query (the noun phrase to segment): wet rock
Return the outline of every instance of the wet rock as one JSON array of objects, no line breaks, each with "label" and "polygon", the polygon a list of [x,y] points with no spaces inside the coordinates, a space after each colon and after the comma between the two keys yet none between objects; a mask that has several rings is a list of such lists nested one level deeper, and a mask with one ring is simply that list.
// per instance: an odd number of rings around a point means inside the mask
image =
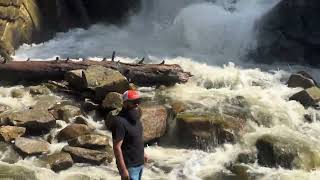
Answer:
[{"label": "wet rock", "polygon": [[59,142],[62,141],[69,140],[77,137],[83,135],[88,134],[94,130],[92,129],[90,129],[87,125],[81,124],[71,124],[69,125],[63,129],[58,133],[57,138]]},{"label": "wet rock", "polygon": [[64,152],[70,153],[74,162],[81,163],[87,163],[95,165],[99,165],[106,161],[108,157],[106,152],[101,151],[93,150],[77,147],[65,146],[63,149]]},{"label": "wet rock", "polygon": [[32,110],[18,112],[14,113],[8,114],[3,117],[2,118],[9,122],[9,124],[17,126],[19,126],[27,128],[27,132],[30,133],[34,134],[43,133],[49,130],[55,126],[56,122],[55,118],[47,111],[42,109],[30,109]]},{"label": "wet rock", "polygon": [[93,102],[88,99],[87,99],[82,103],[81,108],[81,110],[85,113],[89,113],[98,109],[99,106],[100,105]]},{"label": "wet rock", "polygon": [[117,109],[120,110],[122,109],[123,103],[122,94],[120,94],[115,92],[111,92],[107,94],[104,99],[101,105],[104,110],[109,111]]},{"label": "wet rock", "polygon": [[303,106],[307,107],[312,106],[317,106],[317,104],[320,100],[320,89],[317,87],[312,87],[299,92],[293,95],[288,99],[293,100],[300,102]]},{"label": "wet rock", "polygon": [[[80,88],[84,87],[91,90],[95,92],[95,99],[98,101],[102,101],[106,94],[110,92],[117,92],[122,94],[125,91],[129,88],[129,84],[126,78],[118,71],[103,67],[104,66],[98,66],[94,65],[96,66],[91,66],[85,70],[84,69],[81,73],[77,72],[73,74],[73,77],[77,77],[75,78],[66,78],[66,81],[68,81],[70,85],[76,88]],[[73,79],[77,79],[74,82]],[[78,84],[81,83],[83,84]]]},{"label": "wet rock", "polygon": [[264,175],[265,174],[255,173],[250,171],[250,167],[249,166],[244,164],[240,164],[236,163],[237,164],[233,164],[226,169],[230,170],[235,176],[235,180],[252,180],[261,179]]},{"label": "wet rock", "polygon": [[98,149],[105,148],[108,144],[109,146],[109,138],[106,136],[95,134],[86,134],[88,135],[83,135],[73,139],[69,140],[68,143],[70,146],[81,147],[91,149]]},{"label": "wet rock", "polygon": [[298,137],[294,136],[295,135],[289,136],[290,138],[272,135],[264,135],[257,140],[256,143],[257,152],[258,164],[262,166],[271,167],[280,167],[288,169],[299,169],[310,170],[316,168],[320,166],[319,157],[318,153],[313,143],[308,143]]},{"label": "wet rock", "polygon": [[67,122],[70,122],[70,119],[77,116],[81,115],[81,111],[79,107],[71,105],[66,105],[60,104],[62,105],[58,105],[51,110],[51,112],[53,115],[57,120],[63,120]]},{"label": "wet rock", "polygon": [[255,153],[250,152],[248,153],[240,153],[237,158],[236,162],[240,163],[249,164],[253,164],[257,158]]},{"label": "wet rock", "polygon": [[24,155],[36,155],[44,153],[48,153],[49,151],[49,143],[45,141],[40,140],[32,139],[21,137],[17,138],[16,137],[15,143],[16,144],[14,144],[18,151]]},{"label": "wet rock", "polygon": [[24,134],[26,130],[27,129],[23,127],[9,126],[3,126],[1,127],[0,128],[0,138],[5,141],[8,142],[9,142],[23,135],[24,135]]},{"label": "wet rock", "polygon": [[175,101],[171,103],[171,106],[174,112],[176,113],[180,113],[186,111],[187,108],[185,103],[179,101]]},{"label": "wet rock", "polygon": [[300,87],[306,89],[310,88],[315,86],[315,81],[314,83],[313,79],[307,77],[301,74],[292,74],[289,79],[287,83],[289,85],[287,86],[293,88]]},{"label": "wet rock", "polygon": [[142,114],[141,119],[144,131],[144,142],[146,143],[150,141],[155,140],[161,137],[165,134],[167,127],[167,122],[169,115],[169,111],[163,106],[158,105],[160,106],[149,106],[147,107],[141,106],[141,112]]},{"label": "wet rock", "polygon": [[132,90],[137,90],[139,88],[133,83],[129,83],[129,88],[127,89]]},{"label": "wet rock", "polygon": [[0,166],[0,179],[6,180],[4,179],[17,180],[33,180],[37,179],[37,177],[35,173],[35,171],[29,169],[19,165],[11,165],[3,163],[1,163]]},{"label": "wet rock", "polygon": [[13,164],[23,159],[19,154],[17,151],[15,151],[11,145],[7,144],[7,149],[3,152],[2,153],[1,161],[4,162],[11,164]]},{"label": "wet rock", "polygon": [[220,144],[228,142],[234,142],[238,135],[242,130],[245,121],[228,115],[217,113],[208,114],[206,113],[201,113],[185,112],[187,113],[182,113],[177,116],[176,132],[179,139],[179,142],[184,144],[188,146],[195,146],[202,149],[203,148],[205,149],[209,147],[214,147]]},{"label": "wet rock", "polygon": [[47,95],[51,93],[50,89],[49,89],[45,86],[40,85],[36,86],[33,86],[29,87],[29,91],[31,95]]},{"label": "wet rock", "polygon": [[49,95],[42,95],[38,96],[34,96],[33,98],[36,102],[36,104],[30,107],[30,109],[45,110],[47,111],[48,110],[53,108],[60,100],[58,97]]},{"label": "wet rock", "polygon": [[16,98],[22,98],[25,94],[26,92],[22,89],[13,89],[11,92],[11,97]]},{"label": "wet rock", "polygon": [[62,152],[58,152],[60,153],[57,153],[50,155],[47,156],[42,159],[44,161],[49,165],[52,170],[56,172],[70,168],[73,164],[73,161],[71,155],[68,153]]}]

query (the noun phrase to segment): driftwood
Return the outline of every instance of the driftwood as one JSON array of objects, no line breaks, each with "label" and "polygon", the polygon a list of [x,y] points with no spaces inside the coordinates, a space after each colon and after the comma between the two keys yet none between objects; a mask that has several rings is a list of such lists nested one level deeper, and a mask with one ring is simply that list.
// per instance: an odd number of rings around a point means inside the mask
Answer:
[{"label": "driftwood", "polygon": [[52,80],[63,80],[65,72],[72,70],[81,69],[85,69],[91,65],[101,65],[105,67],[114,69],[120,71],[129,81],[141,86],[164,85],[172,85],[176,83],[182,83],[187,82],[191,75],[189,72],[184,72],[182,68],[178,65],[174,64],[170,65],[166,64],[131,64],[112,61],[94,61],[90,60],[80,61],[64,60],[42,61],[32,61],[13,61],[2,64],[0,64],[0,77],[1,81],[5,81],[13,83],[26,82],[34,82]]}]

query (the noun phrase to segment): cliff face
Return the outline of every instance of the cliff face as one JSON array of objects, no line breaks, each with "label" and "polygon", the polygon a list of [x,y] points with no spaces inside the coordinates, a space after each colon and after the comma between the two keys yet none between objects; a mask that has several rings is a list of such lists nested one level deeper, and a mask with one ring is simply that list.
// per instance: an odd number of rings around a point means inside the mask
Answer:
[{"label": "cliff face", "polygon": [[283,0],[263,17],[258,25],[259,29],[258,34],[258,55],[267,62],[274,61],[280,61],[304,63],[315,65],[320,65],[320,21],[319,23],[320,15],[320,0]]},{"label": "cliff face", "polygon": [[14,50],[22,44],[25,43],[39,42],[47,40],[53,36],[56,32],[63,31],[76,27],[87,27],[91,24],[99,22],[112,23],[121,23],[132,13],[136,12],[139,8],[140,2],[139,0],[0,0],[0,55],[6,59],[10,59],[10,55],[14,53]]},{"label": "cliff face", "polygon": [[41,31],[41,17],[39,9],[36,0],[10,0],[12,1],[1,0],[0,3],[0,53],[4,58],[9,58],[8,55],[13,53],[16,48],[23,43],[31,43],[33,39],[32,38],[35,34]]}]

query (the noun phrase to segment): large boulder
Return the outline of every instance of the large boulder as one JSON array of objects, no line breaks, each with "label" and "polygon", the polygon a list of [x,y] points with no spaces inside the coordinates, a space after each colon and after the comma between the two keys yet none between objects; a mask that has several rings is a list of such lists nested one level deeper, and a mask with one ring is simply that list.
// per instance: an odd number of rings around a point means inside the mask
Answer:
[{"label": "large boulder", "polygon": [[47,110],[41,109],[31,109],[27,111],[16,112],[9,114],[3,116],[4,121],[6,121],[11,125],[19,126],[27,128],[27,132],[29,133],[36,134],[41,133],[39,134],[46,132],[52,128],[56,126],[56,121],[54,117]]},{"label": "large boulder", "polygon": [[319,167],[320,163],[319,159],[320,157],[317,152],[317,148],[313,147],[313,144],[306,143],[304,138],[303,140],[298,137],[290,136],[290,138],[273,135],[264,135],[257,140],[256,143],[257,152],[258,164],[262,166],[271,167],[280,167],[288,169],[299,169],[310,170]]},{"label": "large boulder", "polygon": [[[78,147],[65,146],[63,149],[64,152],[70,153],[74,162],[81,163],[87,163],[95,165],[100,165],[108,159],[109,163],[110,162],[110,157],[112,158],[113,157],[109,155],[108,156],[107,152],[103,151],[92,150]],[[113,160],[111,158],[111,161]]]},{"label": "large boulder", "polygon": [[142,106],[141,108],[141,112],[142,114],[141,119],[143,127],[144,132],[143,137],[144,135],[144,142],[146,143],[150,141],[155,140],[163,136],[165,133],[167,129],[167,121],[170,116],[169,111],[163,106],[157,105],[159,106],[148,106],[146,107]]},{"label": "large boulder", "polygon": [[288,99],[293,100],[294,100],[299,102],[306,107],[313,106],[317,106],[317,104],[320,100],[320,89],[317,87],[312,87],[307,89],[306,89],[297,93],[293,95]]},{"label": "large boulder", "polygon": [[94,130],[92,129],[90,129],[87,125],[81,124],[70,124],[59,132],[57,136],[58,141],[64,141],[72,139],[82,135],[88,134]]},{"label": "large boulder", "polygon": [[[69,82],[69,84],[75,88],[79,88],[80,87],[81,89],[85,88],[94,91],[95,95],[95,99],[99,101],[102,101],[106,94],[110,92],[115,92],[122,93],[126,91],[129,87],[129,84],[126,78],[118,71],[100,66],[95,65],[89,67],[85,70],[81,70],[81,75],[79,71],[70,71],[70,72],[66,74],[65,80]],[[72,78],[69,77],[72,76]]]},{"label": "large boulder", "polygon": [[9,142],[23,135],[24,135],[24,134],[26,130],[27,129],[23,127],[9,126],[4,126],[0,127],[0,138],[6,142]]},{"label": "large boulder", "polygon": [[69,140],[68,143],[70,146],[81,147],[91,149],[99,149],[106,148],[109,144],[109,138],[106,136],[95,134],[86,134],[88,135],[83,135],[73,139]]},{"label": "large boulder", "polygon": [[36,155],[49,152],[49,143],[45,141],[41,140],[32,139],[21,137],[20,137],[15,140],[15,144],[14,145],[15,147],[18,151],[20,153],[23,155]]},{"label": "large boulder", "polygon": [[255,58],[259,60],[261,59],[271,63],[271,61],[290,61],[313,64],[319,64],[320,53],[319,49],[320,41],[320,24],[318,20],[320,16],[319,12],[320,4],[319,0],[282,0],[263,17],[258,24],[258,55],[263,57],[261,58]]},{"label": "large boulder", "polygon": [[58,171],[64,170],[69,168],[73,165],[73,161],[71,155],[68,153],[62,152],[57,153],[53,154],[43,157],[42,160],[47,163],[52,170],[57,172]]},{"label": "large boulder", "polygon": [[302,87],[302,88],[306,89],[316,86],[316,85],[315,81],[311,78],[310,77],[312,76],[306,76],[301,73],[295,73],[297,74],[292,74],[289,79],[287,83],[288,85],[288,87],[294,88],[298,87]]},{"label": "large boulder", "polygon": [[50,89],[45,86],[41,85],[37,85],[39,86],[31,86],[28,88],[31,95],[47,95],[51,93]]},{"label": "large boulder", "polygon": [[214,147],[220,144],[228,142],[233,142],[237,139],[237,134],[241,133],[242,129],[244,126],[245,120],[230,116],[225,114],[216,113],[206,114],[208,113],[188,112],[178,114],[176,121],[176,131],[179,142],[190,147],[196,146],[196,147],[205,149],[209,147]]}]

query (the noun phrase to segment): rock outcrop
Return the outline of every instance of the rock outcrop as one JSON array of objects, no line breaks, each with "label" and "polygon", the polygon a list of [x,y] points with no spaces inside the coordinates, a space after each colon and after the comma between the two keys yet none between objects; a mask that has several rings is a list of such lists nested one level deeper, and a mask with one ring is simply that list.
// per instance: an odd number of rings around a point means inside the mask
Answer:
[{"label": "rock outcrop", "polygon": [[262,18],[258,24],[258,55],[263,58],[256,58],[265,60],[265,62],[272,63],[269,61],[289,61],[319,65],[320,51],[320,24],[318,20],[320,17],[319,11],[320,5],[320,1],[316,0],[282,0]]}]

